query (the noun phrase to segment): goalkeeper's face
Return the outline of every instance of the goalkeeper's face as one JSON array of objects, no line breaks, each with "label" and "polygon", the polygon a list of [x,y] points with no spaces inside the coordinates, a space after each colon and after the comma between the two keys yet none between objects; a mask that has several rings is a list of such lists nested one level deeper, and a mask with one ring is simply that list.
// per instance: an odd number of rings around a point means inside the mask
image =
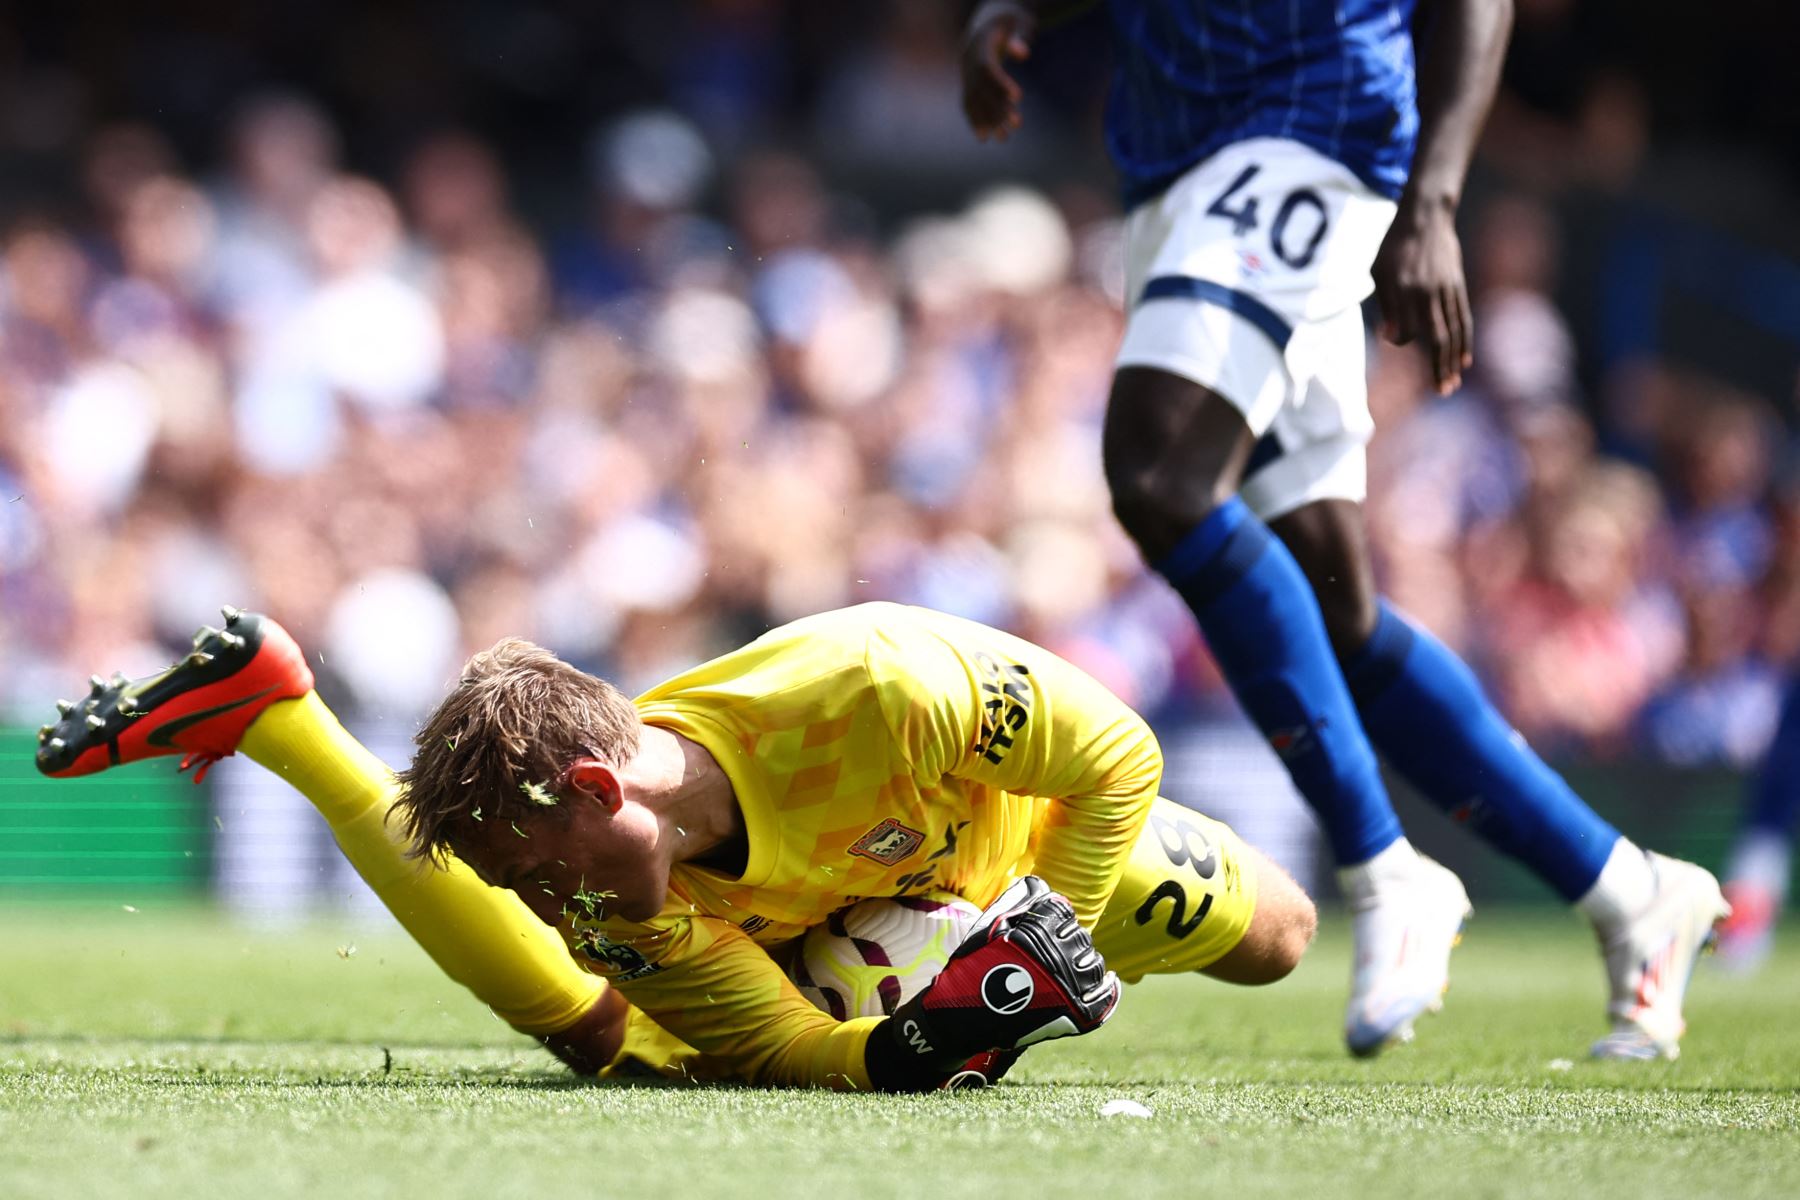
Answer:
[{"label": "goalkeeper's face", "polygon": [[514,891],[539,918],[554,926],[568,918],[595,919],[610,917],[640,922],[656,916],[666,901],[671,862],[655,814],[641,803],[625,799],[613,809],[574,789],[563,801],[566,820],[545,815],[515,821],[500,819],[478,822],[457,837],[452,849],[489,884]]}]

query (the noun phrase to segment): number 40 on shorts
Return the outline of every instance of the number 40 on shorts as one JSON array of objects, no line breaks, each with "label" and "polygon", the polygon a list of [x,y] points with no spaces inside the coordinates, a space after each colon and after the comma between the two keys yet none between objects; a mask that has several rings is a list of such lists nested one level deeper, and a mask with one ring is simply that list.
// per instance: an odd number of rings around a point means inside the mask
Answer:
[{"label": "number 40 on shorts", "polygon": [[[1288,192],[1279,205],[1269,229],[1270,248],[1279,261],[1294,269],[1303,269],[1311,264],[1329,226],[1326,204],[1314,189],[1303,186]],[[1258,229],[1260,197],[1244,194],[1262,170],[1261,164],[1251,163],[1208,205],[1207,214],[1231,220],[1234,236],[1243,237]],[[1290,223],[1305,209],[1311,210],[1291,232]],[[1304,232],[1310,224],[1310,235]]]}]

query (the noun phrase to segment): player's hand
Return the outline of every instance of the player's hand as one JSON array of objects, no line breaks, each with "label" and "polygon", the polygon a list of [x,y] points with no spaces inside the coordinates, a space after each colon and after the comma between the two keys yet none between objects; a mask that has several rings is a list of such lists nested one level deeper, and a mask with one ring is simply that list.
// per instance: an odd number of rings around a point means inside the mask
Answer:
[{"label": "player's hand", "polygon": [[629,1005],[617,989],[608,984],[599,994],[587,1010],[570,1026],[554,1033],[533,1035],[547,1048],[579,1075],[597,1075],[617,1058],[624,1041]]},{"label": "player's hand", "polygon": [[982,141],[992,137],[1003,142],[1019,127],[1022,120],[1018,107],[1023,92],[1006,65],[1029,58],[1029,42],[1036,29],[1032,14],[1014,0],[988,0],[973,12],[967,27],[961,55],[964,112],[973,131]]},{"label": "player's hand", "polygon": [[1106,1022],[1116,1009],[1121,989],[1066,900],[1033,875],[1017,880],[984,914],[935,980],[896,1010],[885,1027],[901,1051],[917,1063],[946,1075],[966,1067],[974,1056],[989,1050],[1019,1050],[1042,1041],[1092,1032]]},{"label": "player's hand", "polygon": [[1381,313],[1381,334],[1395,344],[1405,345],[1418,340],[1428,358],[1439,393],[1446,395],[1460,387],[1462,372],[1473,364],[1473,325],[1461,252],[1451,209],[1403,204],[1375,259],[1373,274]]}]

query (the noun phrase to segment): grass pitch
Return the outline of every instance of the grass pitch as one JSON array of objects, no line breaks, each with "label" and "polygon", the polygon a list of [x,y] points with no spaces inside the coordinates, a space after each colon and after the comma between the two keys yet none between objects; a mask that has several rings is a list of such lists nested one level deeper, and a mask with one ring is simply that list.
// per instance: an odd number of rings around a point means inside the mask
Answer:
[{"label": "grass pitch", "polygon": [[[579,1083],[452,985],[403,937],[364,917],[276,933],[245,930],[203,910],[146,906],[135,912],[16,906],[0,909],[0,1197],[93,1196],[562,1196],[1075,1197],[1108,1200],[1154,1195],[1260,1197],[1800,1196],[1800,939],[1785,942],[1773,964],[1749,981],[1703,966],[1690,995],[1691,1032],[1677,1064],[1590,1064],[1582,1055],[1601,1027],[1602,977],[1589,937],[1573,917],[1478,917],[1457,957],[1447,1013],[1422,1023],[1418,1042],[1367,1064],[1347,1059],[1337,1033],[1348,967],[1343,927],[1330,925],[1302,970],[1274,989],[1241,990],[1195,978],[1153,980],[1128,991],[1118,1019],[1096,1037],[1038,1047],[1002,1087],[985,1093],[887,1097]],[[1153,1110],[1148,1119],[1099,1115],[1108,1099],[1131,1098]]]}]

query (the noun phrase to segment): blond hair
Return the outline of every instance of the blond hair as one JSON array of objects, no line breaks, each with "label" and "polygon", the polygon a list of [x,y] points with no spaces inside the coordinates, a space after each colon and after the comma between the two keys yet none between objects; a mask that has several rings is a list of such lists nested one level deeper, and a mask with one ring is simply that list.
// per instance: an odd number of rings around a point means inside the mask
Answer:
[{"label": "blond hair", "polygon": [[401,789],[394,810],[402,825],[412,856],[440,860],[474,832],[477,822],[537,820],[549,813],[567,819],[561,804],[565,772],[576,759],[587,756],[618,766],[637,752],[641,725],[634,705],[612,684],[574,668],[549,651],[524,639],[506,638],[470,658],[457,685],[415,736],[417,750],[410,766],[398,774]]}]

